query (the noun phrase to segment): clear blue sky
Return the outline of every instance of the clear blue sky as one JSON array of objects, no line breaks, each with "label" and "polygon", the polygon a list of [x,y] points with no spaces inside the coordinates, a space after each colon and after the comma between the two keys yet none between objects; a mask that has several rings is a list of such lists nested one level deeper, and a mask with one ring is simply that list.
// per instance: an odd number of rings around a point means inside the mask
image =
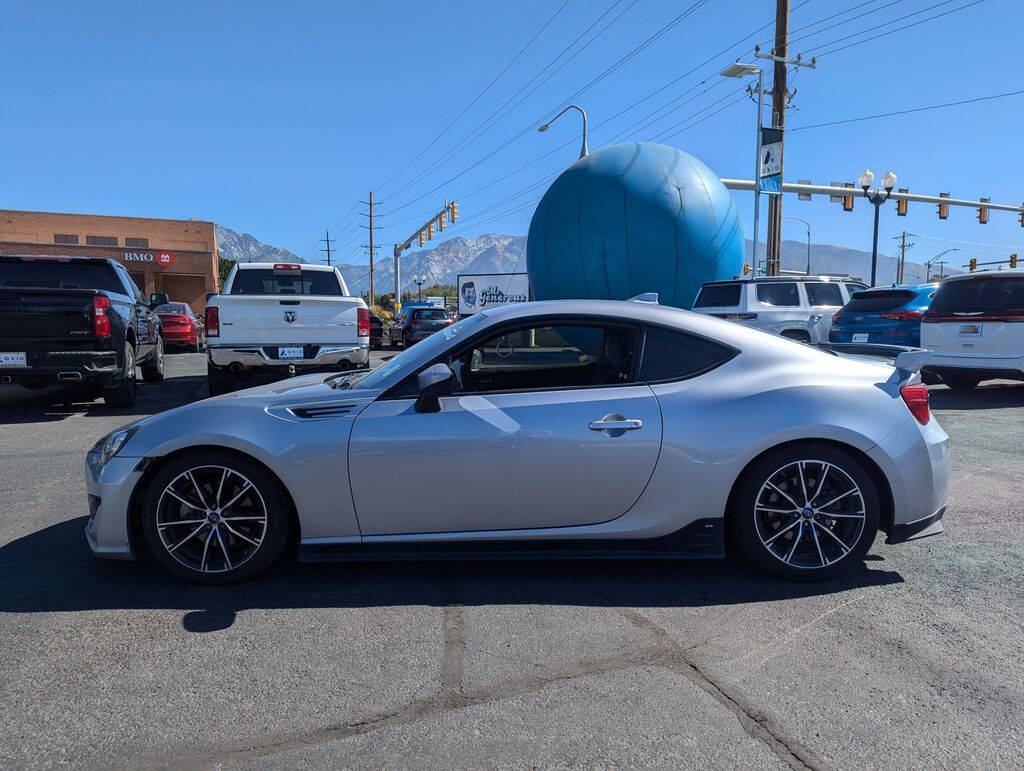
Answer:
[{"label": "clear blue sky", "polygon": [[[382,257],[447,197],[459,200],[464,224],[445,233],[527,232],[532,201],[546,188],[540,181],[576,159],[576,144],[555,149],[578,136],[578,116],[568,114],[544,135],[533,130],[553,109],[691,5],[689,0],[519,0],[516,4],[459,0],[364,2],[9,2],[5,6],[5,39],[0,55],[3,101],[0,208],[207,218],[306,256],[326,228],[334,228],[344,260],[365,262],[352,205],[373,189],[380,202]],[[971,0],[792,0],[791,52],[822,53],[830,41],[882,24],[860,44],[822,57],[818,68],[798,73],[790,128],[1022,89],[1019,62],[1024,2],[991,0],[884,37],[872,36],[962,6]],[[751,176],[754,107],[728,93],[742,83],[716,78],[717,69],[772,35],[772,0],[707,0],[688,17],[576,98],[590,112],[592,150],[624,133],[626,139],[653,139],[673,125],[727,108],[666,141],[700,157],[722,176]],[[786,179],[853,180],[866,165],[880,175],[891,168],[912,191],[1009,202],[1024,201],[1021,155],[1024,95],[974,105],[791,133],[786,146]],[[883,214],[882,243],[888,253],[900,228],[934,238],[1021,245],[1024,234],[1014,215],[993,213],[990,224],[979,227],[971,210],[954,209],[948,221],[938,221],[932,206],[912,205],[909,218],[897,218],[891,205]],[[803,203],[787,198],[784,212],[810,221],[815,241],[870,249],[871,211],[863,200],[850,215],[821,199]],[[510,62],[506,71],[416,162],[385,184]],[[616,118],[612,116],[764,25],[769,27]],[[623,11],[619,18],[532,94],[527,93],[554,69],[545,67],[582,33],[556,67]],[[911,257],[919,262],[953,242],[917,239]],[[487,119],[539,72],[541,76],[511,101],[526,100],[488,127]],[[649,126],[637,122],[673,99],[666,115]],[[752,198],[737,193],[749,237]],[[803,225],[786,220],[784,237],[803,239]],[[502,181],[495,180],[547,153],[551,154]],[[523,135],[490,157],[484,157],[524,130]],[[840,14],[802,32],[796,28]],[[470,141],[474,127],[487,129]]]}]

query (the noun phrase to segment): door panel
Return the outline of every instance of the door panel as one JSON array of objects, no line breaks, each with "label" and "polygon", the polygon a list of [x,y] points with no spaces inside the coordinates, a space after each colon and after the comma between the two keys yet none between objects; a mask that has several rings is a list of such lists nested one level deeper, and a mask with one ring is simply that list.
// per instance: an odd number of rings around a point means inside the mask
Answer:
[{"label": "door panel", "polygon": [[[349,468],[357,514],[363,535],[521,529],[583,525],[611,520],[625,513],[641,495],[653,472],[660,451],[662,427],[659,407],[651,389],[643,384],[618,387],[443,397],[440,413],[416,413],[412,399],[375,402],[356,418],[349,449]],[[591,429],[591,422],[621,419],[642,421],[640,428]]]}]

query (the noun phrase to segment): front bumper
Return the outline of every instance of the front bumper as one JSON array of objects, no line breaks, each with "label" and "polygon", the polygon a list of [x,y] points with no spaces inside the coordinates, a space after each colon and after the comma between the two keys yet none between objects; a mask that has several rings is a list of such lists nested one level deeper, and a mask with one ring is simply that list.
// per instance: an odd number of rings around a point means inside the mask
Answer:
[{"label": "front bumper", "polygon": [[85,530],[87,540],[92,551],[97,557],[127,560],[135,559],[129,527],[129,506],[133,491],[143,472],[136,469],[141,459],[116,456],[98,471],[93,470],[86,459],[85,466],[86,484],[90,514]]},{"label": "front bumper", "polygon": [[304,357],[300,359],[276,359],[277,346],[227,346],[207,345],[211,363],[219,367],[226,367],[237,364],[243,368],[272,368],[279,367],[285,369],[293,365],[297,371],[340,365],[344,363],[357,367],[364,367],[369,365],[369,338],[361,338],[358,344],[338,344],[304,345]]}]

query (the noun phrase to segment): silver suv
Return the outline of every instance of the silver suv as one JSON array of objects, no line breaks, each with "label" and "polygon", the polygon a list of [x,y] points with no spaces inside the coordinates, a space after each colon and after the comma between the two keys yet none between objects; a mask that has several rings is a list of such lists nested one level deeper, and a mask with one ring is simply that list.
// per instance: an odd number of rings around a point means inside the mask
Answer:
[{"label": "silver suv", "polygon": [[824,276],[780,276],[710,282],[703,285],[693,305],[692,311],[727,319],[796,340],[811,343],[827,342],[833,314],[847,302],[853,293],[866,289],[866,285],[848,277]]}]

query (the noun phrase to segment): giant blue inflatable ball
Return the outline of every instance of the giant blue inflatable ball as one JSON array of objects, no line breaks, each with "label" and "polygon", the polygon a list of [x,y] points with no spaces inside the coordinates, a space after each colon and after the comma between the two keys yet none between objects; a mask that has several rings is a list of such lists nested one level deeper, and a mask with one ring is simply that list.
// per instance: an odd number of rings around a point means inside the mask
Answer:
[{"label": "giant blue inflatable ball", "polygon": [[554,181],[541,200],[531,220],[528,239],[528,273],[534,299],[626,299],[645,292],[658,292],[660,303],[690,309],[702,282],[732,278],[742,272],[744,239],[734,199],[711,168],[685,152],[669,146],[651,143],[626,143],[599,149],[571,165]]}]

